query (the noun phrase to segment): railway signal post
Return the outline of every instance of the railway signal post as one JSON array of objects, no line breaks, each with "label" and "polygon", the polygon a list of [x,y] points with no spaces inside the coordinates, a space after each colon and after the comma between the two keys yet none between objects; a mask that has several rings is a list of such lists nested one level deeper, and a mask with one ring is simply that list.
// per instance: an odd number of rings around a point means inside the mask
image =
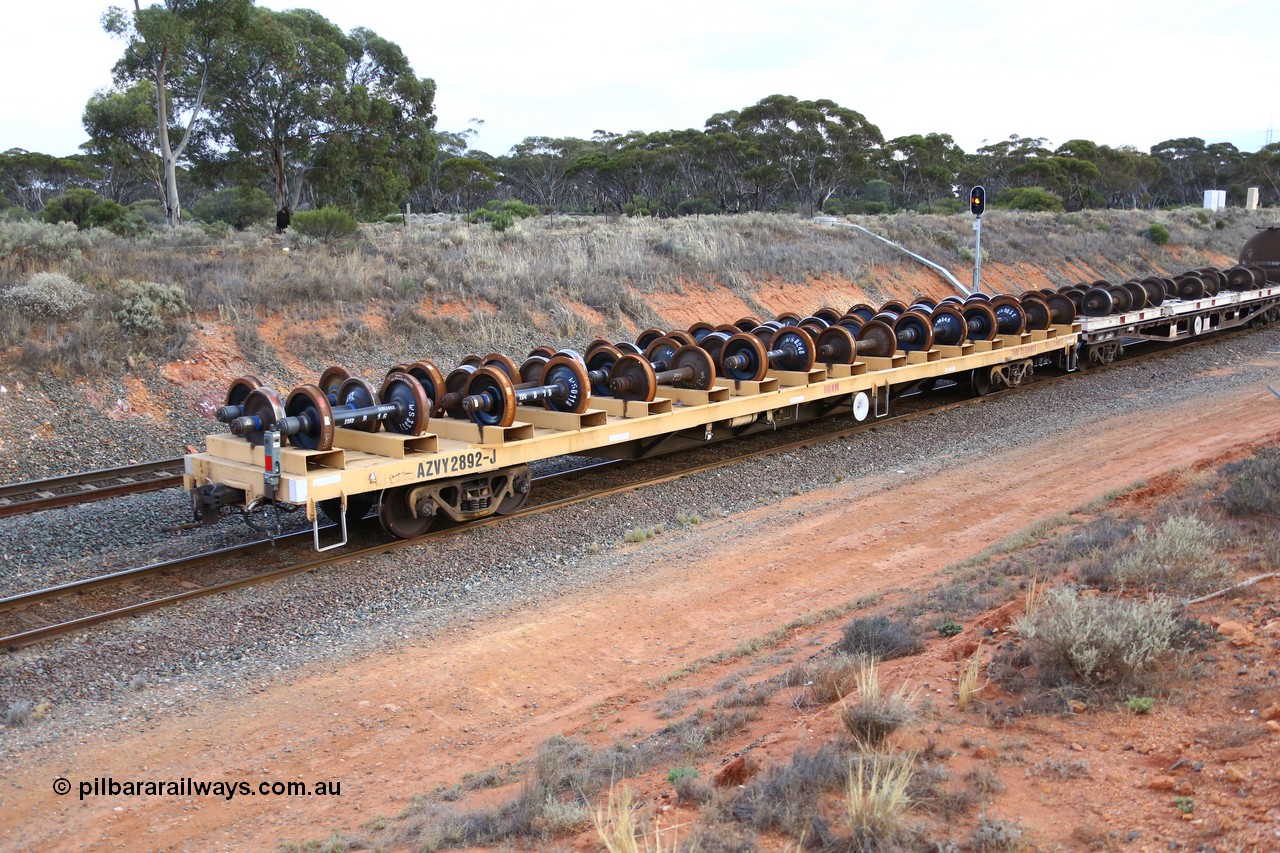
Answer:
[{"label": "railway signal post", "polygon": [[985,189],[981,186],[974,186],[970,192],[971,211],[975,217],[973,227],[975,231],[975,254],[973,276],[973,293],[980,293],[980,272],[981,256],[980,251],[981,217],[985,209]]}]

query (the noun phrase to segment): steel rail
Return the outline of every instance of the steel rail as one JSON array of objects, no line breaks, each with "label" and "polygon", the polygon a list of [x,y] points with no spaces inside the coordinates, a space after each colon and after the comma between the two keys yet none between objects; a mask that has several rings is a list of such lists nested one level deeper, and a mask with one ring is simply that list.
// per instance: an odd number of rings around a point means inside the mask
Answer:
[{"label": "steel rail", "polygon": [[[182,557],[0,598],[0,613],[18,611],[46,601],[82,594],[100,588],[175,571],[191,569],[208,563],[246,557],[269,550],[280,544],[309,541],[313,531],[308,528],[277,537],[222,548],[189,557]],[[0,638],[0,648],[15,649],[115,618],[156,608],[166,604],[228,590],[309,570],[340,561],[345,556],[356,560],[362,552],[340,552],[323,561],[313,561],[309,568],[282,569],[177,594]],[[546,483],[617,465],[627,460],[599,460],[580,466],[533,477],[533,483]],[[418,542],[436,535],[448,534],[472,523],[446,528],[406,542]],[[385,545],[364,550],[373,552]]]},{"label": "steel rail", "polygon": [[[9,517],[53,508],[70,506],[125,495],[157,490],[182,485],[183,457],[176,457],[111,468],[100,469],[55,477],[0,485],[0,518]],[[79,491],[59,491],[78,487]]]}]

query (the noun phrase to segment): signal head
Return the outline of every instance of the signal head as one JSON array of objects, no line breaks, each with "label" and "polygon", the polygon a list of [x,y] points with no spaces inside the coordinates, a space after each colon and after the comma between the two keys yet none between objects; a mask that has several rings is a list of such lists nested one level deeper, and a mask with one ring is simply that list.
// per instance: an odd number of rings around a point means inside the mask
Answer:
[{"label": "signal head", "polygon": [[985,209],[985,189],[981,186],[976,186],[971,190],[970,199],[971,212],[976,216],[981,216]]}]

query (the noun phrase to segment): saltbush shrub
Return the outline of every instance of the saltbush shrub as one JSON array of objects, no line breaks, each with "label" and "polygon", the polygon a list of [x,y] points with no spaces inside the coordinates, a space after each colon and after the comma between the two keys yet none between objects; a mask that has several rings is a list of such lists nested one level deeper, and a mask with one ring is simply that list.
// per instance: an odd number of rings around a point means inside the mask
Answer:
[{"label": "saltbush shrub", "polygon": [[77,314],[89,304],[92,298],[90,291],[64,274],[49,272],[33,274],[24,284],[9,289],[0,295],[6,305],[10,306],[29,319],[65,319]]},{"label": "saltbush shrub", "polygon": [[355,236],[359,230],[358,222],[351,214],[335,206],[326,206],[315,210],[298,212],[292,216],[291,227],[300,234],[319,240],[326,244],[338,240]]},{"label": "saltbush shrub", "polygon": [[1219,533],[1214,526],[1194,516],[1172,517],[1153,530],[1139,529],[1136,533],[1136,543],[1133,549],[1115,564],[1115,578],[1127,586],[1160,590],[1165,592],[1195,594],[1206,592],[1222,586],[1230,575],[1227,566],[1215,556],[1215,544]]},{"label": "saltbush shrub", "polygon": [[0,260],[18,256],[37,262],[57,262],[78,256],[87,243],[86,236],[80,233],[73,223],[50,223],[28,219],[0,222]]},{"label": "saltbush shrub", "polygon": [[1223,467],[1223,473],[1230,477],[1230,484],[1218,500],[1228,514],[1237,517],[1260,515],[1273,517],[1280,516],[1280,449],[1266,449],[1254,457]]},{"label": "saltbush shrub", "polygon": [[184,293],[179,287],[152,282],[140,282],[125,280],[120,283],[121,308],[114,315],[116,320],[123,328],[136,334],[153,334],[163,332],[172,324],[190,314],[190,307]]},{"label": "saltbush shrub", "polygon": [[1179,628],[1176,603],[1168,597],[1158,596],[1146,600],[1120,599],[1097,595],[1085,596],[1072,586],[1058,586],[1044,592],[1031,617],[1019,620],[1017,627],[1023,637],[1042,646],[1046,651],[1082,679],[1095,684],[1126,681],[1147,672],[1173,651],[1173,640]]}]

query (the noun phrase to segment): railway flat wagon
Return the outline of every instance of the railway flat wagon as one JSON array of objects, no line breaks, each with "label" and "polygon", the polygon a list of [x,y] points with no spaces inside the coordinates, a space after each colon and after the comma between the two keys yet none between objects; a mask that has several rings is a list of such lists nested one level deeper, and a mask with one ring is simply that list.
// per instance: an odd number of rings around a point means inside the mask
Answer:
[{"label": "railway flat wagon", "polygon": [[[445,375],[429,360],[392,366],[379,387],[338,367],[283,396],[250,375],[233,381],[218,417],[231,431],[208,436],[204,450],[185,457],[184,483],[198,521],[212,524],[227,512],[304,511],[320,551],[347,542],[347,522],[376,508],[384,530],[402,539],[423,535],[439,515],[456,522],[520,511],[533,485],[530,464],[569,455],[638,460],[844,412],[859,421],[888,417],[893,401],[905,393],[960,384],[978,395],[1023,384],[1041,369],[1064,372],[1111,362],[1128,346],[1151,341],[1175,342],[1245,325],[1263,325],[1280,319],[1280,227],[1272,227],[1247,243],[1238,266],[1111,283],[1095,281],[1013,295],[980,294],[852,306],[843,312],[825,306],[806,317],[787,312],[767,321],[747,316],[731,324],[694,323],[687,331],[647,329],[632,342],[593,341],[583,353],[539,347],[518,366],[506,355],[472,356]],[[337,522],[337,543],[321,546],[321,516]]]},{"label": "railway flat wagon", "polygon": [[429,417],[423,434],[413,435],[336,426],[329,449],[280,448],[258,435],[217,434],[208,436],[205,451],[186,456],[185,488],[194,494],[197,515],[210,521],[224,505],[253,510],[273,501],[305,509],[320,549],[319,516],[335,517],[346,539],[345,519],[378,505],[383,526],[405,538],[425,532],[438,512],[456,521],[516,511],[525,503],[531,483],[529,463],[570,454],[633,460],[848,411],[857,420],[886,417],[896,392],[946,378],[984,388],[1023,381],[1038,364],[1073,370],[1080,326],[1073,323],[958,345],[858,358],[850,364],[833,363],[802,370],[767,370],[761,379],[716,378],[708,390],[659,385],[652,400],[591,396],[589,406],[578,414],[518,403],[511,425],[491,425],[447,417]]}]

